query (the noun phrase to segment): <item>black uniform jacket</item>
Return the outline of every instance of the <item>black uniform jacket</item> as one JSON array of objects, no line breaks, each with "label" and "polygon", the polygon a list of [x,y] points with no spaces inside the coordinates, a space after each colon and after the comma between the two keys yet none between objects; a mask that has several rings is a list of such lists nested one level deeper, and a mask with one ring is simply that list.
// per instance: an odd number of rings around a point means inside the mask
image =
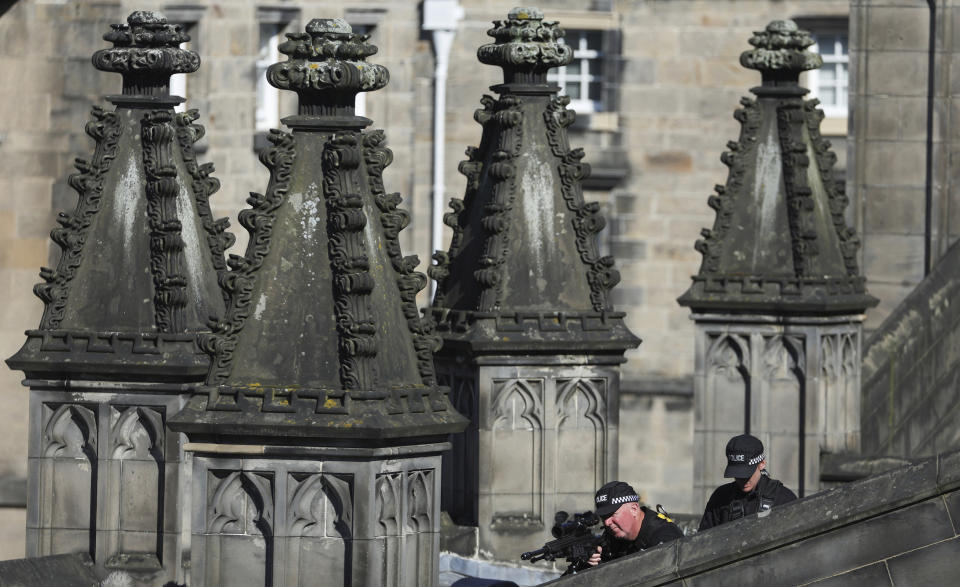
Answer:
[{"label": "black uniform jacket", "polygon": [[748,493],[744,493],[732,482],[718,487],[713,493],[708,501],[698,530],[701,531],[760,511],[762,502],[765,510],[797,499],[796,495],[779,481],[765,476],[761,476],[756,488]]},{"label": "black uniform jacket", "polygon": [[659,544],[672,541],[682,537],[683,533],[677,525],[673,523],[671,519],[664,515],[645,507],[640,506],[644,516],[637,538],[631,541],[610,537],[602,555],[604,560],[610,560],[653,547]]}]

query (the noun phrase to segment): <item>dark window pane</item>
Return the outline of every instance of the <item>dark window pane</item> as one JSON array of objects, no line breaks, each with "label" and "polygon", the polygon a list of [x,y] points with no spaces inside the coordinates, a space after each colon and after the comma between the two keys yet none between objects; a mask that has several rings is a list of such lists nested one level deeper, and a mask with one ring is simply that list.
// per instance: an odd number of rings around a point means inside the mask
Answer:
[{"label": "dark window pane", "polygon": [[600,101],[602,96],[602,84],[599,82],[592,82],[589,84],[588,93],[589,91],[588,99],[595,101]]},{"label": "dark window pane", "polygon": [[586,38],[587,42],[587,48],[591,50],[602,51],[602,35],[601,31],[585,31]]},{"label": "dark window pane", "polygon": [[572,99],[580,99],[580,87],[579,83],[567,83],[565,86],[565,93]]}]

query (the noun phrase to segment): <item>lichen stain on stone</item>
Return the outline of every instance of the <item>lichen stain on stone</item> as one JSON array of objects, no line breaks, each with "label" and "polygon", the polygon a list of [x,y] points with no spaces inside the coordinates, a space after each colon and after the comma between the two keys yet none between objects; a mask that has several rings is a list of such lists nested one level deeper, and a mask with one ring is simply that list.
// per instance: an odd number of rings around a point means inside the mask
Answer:
[{"label": "lichen stain on stone", "polygon": [[[760,212],[757,217],[757,224],[754,229],[756,235],[765,235],[776,234],[776,213],[780,196],[780,187],[782,180],[782,172],[780,146],[775,129],[769,129],[765,140],[757,145],[757,176],[754,188],[754,204]],[[754,267],[750,268],[757,272],[763,250],[767,245],[767,240],[757,237],[754,241]]]},{"label": "lichen stain on stone", "polygon": [[183,257],[186,261],[187,271],[187,286],[192,294],[192,300],[199,301],[205,297],[200,285],[204,284],[202,261],[203,257],[198,228],[195,221],[196,216],[191,201],[191,196],[184,182],[178,181],[179,187],[179,196],[176,200],[177,217],[182,223],[181,237],[184,244],[184,252]]},{"label": "lichen stain on stone", "polygon": [[125,257],[124,261],[127,268],[131,268],[133,263],[132,254],[135,249],[132,245],[135,229],[140,223],[136,211],[138,202],[141,198],[141,191],[144,181],[135,152],[131,149],[127,160],[126,169],[120,176],[116,192],[117,196],[114,211],[114,224],[120,227],[123,241],[120,245],[124,251]]},{"label": "lichen stain on stone", "polygon": [[532,258],[538,275],[544,275],[544,259],[553,242],[553,237],[554,198],[555,188],[552,174],[547,166],[534,164],[526,167],[520,185],[525,200],[524,205],[524,221]]},{"label": "lichen stain on stone", "polygon": [[322,407],[329,409],[333,409],[339,407],[339,403],[336,399],[332,398],[327,398],[324,403]]},{"label": "lichen stain on stone", "polygon": [[352,428],[358,425],[362,424],[362,422],[356,419],[348,419],[346,420],[342,420],[333,422],[332,424],[334,427],[347,428]]},{"label": "lichen stain on stone", "polygon": [[872,346],[863,361],[862,381],[868,381],[876,371],[880,365],[885,363],[892,357],[900,354],[903,350],[904,345],[912,338],[913,334],[921,330],[922,322],[920,314],[915,310],[911,310],[901,318],[896,328],[884,336]]},{"label": "lichen stain on stone", "polygon": [[[315,181],[307,186],[306,194],[300,193],[290,194],[289,199],[291,205],[298,215],[303,240],[307,242],[311,242],[315,235],[319,222],[318,194],[319,190]],[[312,255],[313,247],[306,247],[306,253],[308,256]]]},{"label": "lichen stain on stone", "polygon": [[933,317],[937,319],[941,318],[944,312],[950,306],[950,291],[952,284],[948,284],[939,289],[931,295],[928,301],[928,306],[933,315]]},{"label": "lichen stain on stone", "polygon": [[257,302],[257,304],[254,310],[254,318],[259,321],[266,307],[267,301],[267,296],[265,293],[261,292],[260,296]]}]

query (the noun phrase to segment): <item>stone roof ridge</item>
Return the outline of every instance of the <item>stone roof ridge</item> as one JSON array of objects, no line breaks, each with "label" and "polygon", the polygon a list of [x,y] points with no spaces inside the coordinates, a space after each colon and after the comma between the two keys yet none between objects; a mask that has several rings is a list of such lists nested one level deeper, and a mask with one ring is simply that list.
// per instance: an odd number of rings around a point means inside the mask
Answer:
[{"label": "stone roof ridge", "polygon": [[[613,257],[599,252],[598,235],[607,225],[598,203],[585,201],[581,181],[591,173],[581,148],[570,148],[567,131],[577,115],[567,107],[570,97],[558,95],[558,86],[546,83],[546,70],[569,61],[568,47],[555,41],[563,34],[554,23],[544,24],[539,11],[516,9],[490,32],[499,42],[479,48],[479,60],[504,67],[506,83],[493,87],[500,97],[484,95],[474,117],[483,129],[479,146],[467,148],[468,158],[458,166],[467,179],[464,197],[451,200],[451,210],[443,221],[454,230],[449,250],[435,253],[436,263],[428,272],[438,283],[432,311],[442,330],[465,330],[480,321],[496,321],[495,330],[520,330],[531,334],[546,329],[566,333],[558,336],[583,336],[585,331],[598,330],[597,337],[634,347],[639,342],[623,327],[623,314],[614,310],[609,292],[621,280]],[[513,73],[529,73],[521,82]]]},{"label": "stone roof ridge", "polygon": [[118,106],[114,112],[95,106],[85,132],[96,142],[92,159],[76,159],[77,171],[67,181],[79,196],[74,211],[59,213],[51,238],[62,250],[56,268],[41,268],[42,282],[33,289],[45,305],[39,329],[28,331],[28,342],[9,362],[12,368],[47,377],[95,378],[99,377],[201,379],[209,361],[196,345],[195,333],[206,330],[210,319],[223,313],[225,299],[216,282],[227,269],[223,251],[233,243],[226,218],[214,220],[208,199],[221,187],[212,164],[198,162],[193,146],[204,134],[196,109],[177,114],[172,108],[183,99],[167,94],[170,72],[195,70],[200,58],[176,47],[187,38],[159,13],[134,12],[126,25],[117,25],[104,37],[114,42],[116,48],[96,52],[94,62],[99,68],[124,73],[124,94],[107,98]]},{"label": "stone roof ridge", "polygon": [[375,83],[364,85],[358,60],[377,51],[340,19],[313,19],[304,33],[292,33],[282,49],[292,58],[268,68],[270,82],[299,93],[299,115],[282,119],[294,132],[274,129],[268,137],[273,146],[262,151],[259,159],[271,172],[265,193],[251,193],[238,221],[250,234],[245,255],[230,255],[230,271],[221,281],[229,299],[225,315],[199,343],[212,359],[205,384],[170,424],[194,438],[206,436],[279,436],[358,442],[382,442],[414,436],[437,437],[462,429],[466,422],[450,405],[447,388],[438,386],[431,353],[441,344],[431,322],[420,318],[415,295],[427,284],[426,276],[416,271],[418,257],[402,255],[398,233],[409,224],[409,214],[399,207],[401,195],[386,192],[382,174],[393,158],[382,130],[363,131],[371,121],[354,115],[352,95],[359,89],[377,90],[389,79],[386,69],[376,65]]},{"label": "stone roof ridge", "polygon": [[833,170],[837,157],[819,131],[824,115],[817,100],[802,100],[807,90],[799,86],[799,71],[820,65],[819,57],[803,51],[813,40],[790,21],[776,21],[750,40],[758,49],[743,53],[743,65],[761,70],[764,84],[751,90],[758,98],[744,98],[733,116],[742,124],[739,140],[730,142],[721,159],[729,168],[728,180],[707,201],[716,214],[713,229],[704,229],[695,247],[704,257],[691,288],[677,301],[683,305],[705,310],[805,313],[860,313],[878,302],[866,292],[865,278],[860,275],[856,257],[859,243],[855,230],[847,225],[844,214],[848,204],[843,182],[834,177]]}]

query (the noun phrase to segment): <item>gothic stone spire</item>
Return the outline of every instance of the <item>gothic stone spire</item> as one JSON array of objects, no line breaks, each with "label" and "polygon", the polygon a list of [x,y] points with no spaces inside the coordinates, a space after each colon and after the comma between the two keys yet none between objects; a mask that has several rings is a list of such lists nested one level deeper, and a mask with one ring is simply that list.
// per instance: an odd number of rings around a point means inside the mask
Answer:
[{"label": "gothic stone spire", "polygon": [[468,159],[459,165],[467,180],[465,197],[451,201],[452,211],[444,219],[454,232],[449,251],[437,253],[430,275],[439,282],[432,312],[443,331],[455,336],[493,338],[500,345],[546,349],[547,341],[560,347],[599,345],[622,350],[639,342],[623,325],[623,314],[613,310],[608,293],[620,278],[612,257],[600,255],[596,235],[606,226],[597,203],[583,200],[581,180],[589,174],[589,166],[582,162],[583,149],[570,149],[566,130],[576,115],[566,108],[570,98],[557,95],[559,87],[546,81],[548,69],[571,63],[572,49],[558,40],[565,34],[556,22],[543,21],[543,14],[536,8],[514,8],[506,20],[498,21],[487,33],[497,41],[479,48],[479,60],[504,69],[504,83],[490,88],[500,94],[499,99],[484,95],[474,118],[484,127],[479,147],[467,148]]},{"label": "gothic stone spire", "polygon": [[61,213],[51,237],[62,251],[58,267],[41,269],[42,282],[33,289],[46,305],[39,329],[28,331],[27,342],[8,364],[32,374],[78,378],[109,376],[129,380],[158,377],[197,380],[207,369],[208,359],[196,346],[194,333],[207,329],[208,321],[224,312],[224,298],[217,285],[218,275],[226,270],[222,251],[232,243],[225,219],[213,220],[208,199],[220,187],[211,164],[198,164],[192,145],[205,134],[195,110],[179,115],[172,108],[183,100],[166,94],[170,74],[197,70],[200,57],[177,46],[190,39],[157,12],[133,12],[125,25],[116,25],[103,37],[115,47],[95,52],[92,63],[99,69],[123,74],[123,95],[107,96],[117,107],[112,113],[96,107],[85,131],[97,142],[92,160],[76,159],[77,172],[68,181],[80,196],[75,211]]},{"label": "gothic stone spire", "polygon": [[859,273],[856,257],[859,242],[854,230],[846,225],[844,213],[848,203],[843,182],[832,177],[836,156],[818,130],[824,115],[816,100],[802,100],[807,90],[798,85],[799,73],[821,66],[821,57],[805,50],[814,43],[810,35],[789,21],[774,21],[749,40],[754,49],[741,54],[741,65],[761,71],[762,85],[751,90],[758,99],[743,98],[734,116],[741,124],[741,136],[721,158],[730,169],[726,185],[717,187],[707,204],[717,212],[713,230],[704,230],[695,248],[703,254],[702,265],[689,290],[677,301],[698,311],[743,311],[805,313],[859,313],[878,302],[865,291],[865,278]]},{"label": "gothic stone spire", "polygon": [[388,82],[387,69],[364,61],[377,50],[341,20],[311,20],[304,33],[291,34],[279,49],[290,58],[269,68],[268,80],[277,87],[298,92],[301,114],[283,119],[293,132],[271,131],[272,146],[259,157],[272,172],[266,194],[252,194],[238,220],[251,233],[245,256],[230,257],[231,272],[222,280],[230,298],[225,318],[203,344],[213,359],[205,387],[170,424],[196,438],[206,435],[256,437],[276,436],[378,442],[388,438],[437,437],[462,428],[465,422],[451,407],[445,389],[436,385],[432,355],[439,342],[429,323],[421,320],[414,298],[427,278],[414,270],[419,260],[401,253],[397,234],[410,222],[407,212],[399,208],[400,194],[385,192],[381,174],[393,159],[382,131],[361,131],[371,121],[353,114],[353,97],[357,92],[379,89]]}]

